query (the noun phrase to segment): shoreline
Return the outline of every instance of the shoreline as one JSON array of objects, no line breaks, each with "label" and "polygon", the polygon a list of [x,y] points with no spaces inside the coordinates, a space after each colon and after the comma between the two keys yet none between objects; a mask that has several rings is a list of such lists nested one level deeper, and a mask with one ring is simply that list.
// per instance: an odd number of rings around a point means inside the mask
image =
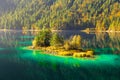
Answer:
[{"label": "shoreline", "polygon": [[[74,31],[87,32],[99,32],[104,33],[102,32],[107,33],[111,33],[116,32],[114,33],[119,33],[120,31],[107,30],[105,31],[98,30],[96,31],[97,30],[93,31],[80,30],[51,30],[52,32],[56,32],[69,31]],[[8,29],[0,29],[0,31],[42,31],[40,30],[30,30],[32,29],[24,30],[20,30]]]},{"label": "shoreline", "polygon": [[83,49],[75,50],[66,50],[61,47],[57,48],[53,47],[54,46],[46,47],[39,47],[33,48],[32,46],[28,46],[27,49],[34,50],[38,50],[43,51],[43,54],[47,54],[55,56],[69,57],[77,58],[81,58],[90,59],[95,59],[96,55],[95,56],[94,51],[90,50],[86,51],[81,50]]},{"label": "shoreline", "polygon": [[8,29],[0,29],[0,31],[42,31],[40,30],[20,30]]}]

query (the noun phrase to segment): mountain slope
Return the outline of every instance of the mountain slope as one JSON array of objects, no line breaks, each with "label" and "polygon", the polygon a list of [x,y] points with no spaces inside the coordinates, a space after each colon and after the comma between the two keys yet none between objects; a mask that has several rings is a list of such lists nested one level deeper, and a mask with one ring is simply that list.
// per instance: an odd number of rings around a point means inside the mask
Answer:
[{"label": "mountain slope", "polygon": [[0,16],[5,13],[10,12],[8,11],[13,11],[15,9],[16,5],[17,4],[19,3],[15,3],[17,2],[15,1],[20,2],[16,0],[0,0]]},{"label": "mountain slope", "polygon": [[115,30],[119,28],[120,24],[120,1],[118,0],[19,0],[11,0],[15,6],[8,13],[1,16],[0,17],[0,28],[9,28],[16,29],[29,28],[27,29],[33,28],[37,28],[35,27],[42,28],[61,29],[83,29],[91,27],[95,27],[96,29],[103,30],[107,29],[112,30],[114,29]]}]

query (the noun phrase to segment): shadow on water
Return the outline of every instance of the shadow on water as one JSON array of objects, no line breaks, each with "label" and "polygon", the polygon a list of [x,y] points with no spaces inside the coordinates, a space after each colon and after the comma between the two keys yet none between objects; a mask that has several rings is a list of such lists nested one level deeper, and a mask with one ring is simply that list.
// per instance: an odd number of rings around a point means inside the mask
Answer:
[{"label": "shadow on water", "polygon": [[[90,48],[94,50],[100,54],[101,55],[97,55],[95,59],[89,59],[77,58],[69,57],[55,56],[45,54],[44,55],[42,51],[30,50],[29,50],[23,47],[31,45],[31,42],[34,37],[35,36],[30,33],[26,34],[22,34],[21,32],[16,32],[15,34],[10,32],[8,33],[0,33],[0,80],[120,80],[120,75],[119,77],[120,71],[120,56],[118,55],[113,55],[114,52],[118,50],[118,54],[119,52],[119,43],[120,41],[118,36],[118,38],[110,37],[111,34],[104,33],[101,34],[99,33],[95,35],[96,34],[88,34],[82,33],[78,31],[73,34],[72,33],[74,32],[63,32],[58,34],[61,34],[64,38],[68,38],[72,36],[73,35],[77,34],[81,35],[82,39],[82,47],[86,49],[88,49]],[[16,44],[15,42],[16,40]]]}]

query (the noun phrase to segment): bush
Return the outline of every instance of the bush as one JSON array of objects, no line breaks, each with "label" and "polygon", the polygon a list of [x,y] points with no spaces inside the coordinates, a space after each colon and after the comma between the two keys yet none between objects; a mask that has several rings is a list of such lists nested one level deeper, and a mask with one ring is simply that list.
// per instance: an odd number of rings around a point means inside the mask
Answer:
[{"label": "bush", "polygon": [[34,40],[32,42],[33,47],[37,47],[38,45],[37,46],[37,42],[38,41]]},{"label": "bush", "polygon": [[71,48],[71,46],[69,40],[67,40],[64,42],[64,46],[65,50],[70,50]]},{"label": "bush", "polygon": [[64,56],[73,56],[73,54],[74,53],[70,52],[62,51],[64,52],[59,52],[59,55]]},{"label": "bush", "polygon": [[70,44],[72,49],[80,49],[81,47],[81,36],[80,35],[76,35],[72,37],[71,42]]},{"label": "bush", "polygon": [[74,49],[78,50],[76,49],[81,49],[81,36],[79,35],[74,35],[70,40],[66,40],[64,43],[64,48],[67,50]]},{"label": "bush", "polygon": [[63,45],[63,38],[61,37],[56,33],[54,33],[51,38],[50,41],[50,45],[53,46],[59,46]]},{"label": "bush", "polygon": [[35,38],[33,41],[33,45],[34,47],[39,46],[50,46],[50,45],[51,31],[47,29],[46,30],[42,30]]}]

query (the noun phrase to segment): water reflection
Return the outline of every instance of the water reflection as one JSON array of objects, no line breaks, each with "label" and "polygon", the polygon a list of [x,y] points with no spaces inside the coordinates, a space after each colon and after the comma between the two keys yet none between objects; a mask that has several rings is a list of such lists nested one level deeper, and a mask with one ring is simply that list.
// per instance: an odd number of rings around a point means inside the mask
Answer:
[{"label": "water reflection", "polygon": [[85,49],[90,49],[94,50],[99,53],[102,54],[102,53],[107,54],[120,54],[120,37],[119,33],[115,32],[108,33],[104,32],[94,32],[90,33],[92,32],[88,33],[90,34],[78,31],[63,31],[58,33],[63,36],[64,36],[65,39],[67,39],[74,35],[81,35],[82,39],[82,47]]},{"label": "water reflection", "polygon": [[[120,60],[120,56],[116,55],[101,55],[97,58],[94,60],[86,59],[82,59],[70,57],[52,56],[53,55],[42,54],[42,51],[30,50],[23,48],[24,47],[30,45],[32,45],[28,43],[34,38],[34,33],[33,35],[30,31],[26,34],[22,34],[22,32],[16,32],[18,31],[15,32],[0,32],[0,80],[104,80],[119,80],[120,78],[119,74],[120,72],[120,63],[119,65]],[[82,44],[83,48],[90,49],[90,48],[96,50],[96,52],[105,53],[115,53],[115,51],[120,50],[119,48],[120,38],[118,37],[116,38],[115,36],[111,38],[108,33],[102,33],[90,34],[82,33],[78,31],[69,31],[65,32],[66,31],[58,33],[66,39],[67,39],[74,35],[81,35],[82,39]]]},{"label": "water reflection", "polygon": [[[78,31],[59,31],[61,32],[56,32],[58,33],[66,39],[70,38],[72,36],[77,35],[81,35],[82,39],[82,47],[85,49],[91,49],[95,50],[99,52],[106,53],[112,53],[119,54],[120,52],[120,37],[119,33],[112,33],[114,32],[109,33],[105,33],[101,32],[93,33],[94,32],[87,34],[89,33],[86,33]],[[1,31],[0,34],[0,48],[8,48],[12,47],[10,48],[17,47],[23,47],[32,45],[32,42],[31,42],[33,39],[35,35],[39,33],[37,30],[36,32],[34,31],[35,32],[31,31],[22,32],[20,31],[6,31],[8,32]]]},{"label": "water reflection", "polygon": [[6,32],[2,31],[0,33],[0,47],[3,48],[11,48],[9,47],[13,48],[16,47],[20,47],[24,46],[22,47],[26,46],[31,45],[31,41],[32,41],[34,37],[34,34],[30,33],[32,32],[28,32],[27,34],[22,34],[22,32],[20,31],[4,31]]},{"label": "water reflection", "polygon": [[98,32],[100,33],[95,33],[95,37],[91,40],[87,39],[86,41],[84,38],[83,43],[83,47],[86,48],[90,48],[94,49],[99,50],[100,53],[104,53],[108,54],[112,53],[116,54],[120,54],[120,37],[119,33],[106,33],[100,32],[102,33]]}]

